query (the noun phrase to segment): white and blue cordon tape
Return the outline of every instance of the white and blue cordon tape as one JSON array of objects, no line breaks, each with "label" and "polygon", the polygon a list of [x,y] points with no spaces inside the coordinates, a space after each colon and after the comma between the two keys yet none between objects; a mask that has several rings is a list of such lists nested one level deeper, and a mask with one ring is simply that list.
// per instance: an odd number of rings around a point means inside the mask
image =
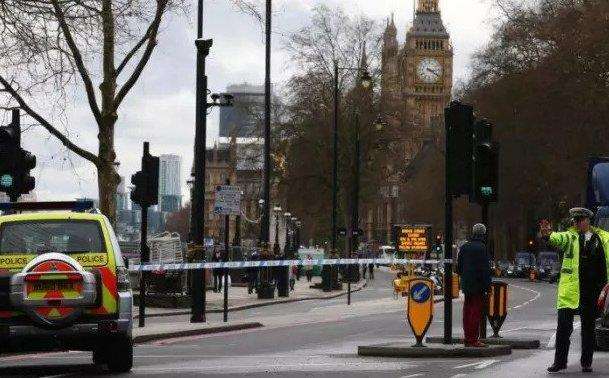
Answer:
[{"label": "white and blue cordon tape", "polygon": [[200,269],[214,269],[218,268],[231,269],[238,269],[256,267],[304,266],[339,265],[362,264],[381,264],[385,265],[402,264],[427,265],[439,265],[448,263],[452,263],[452,259],[441,259],[429,260],[371,258],[373,259],[318,259],[296,260],[273,260],[251,261],[214,262],[196,263],[157,263],[134,265],[128,269],[133,272],[144,271],[178,271]]}]

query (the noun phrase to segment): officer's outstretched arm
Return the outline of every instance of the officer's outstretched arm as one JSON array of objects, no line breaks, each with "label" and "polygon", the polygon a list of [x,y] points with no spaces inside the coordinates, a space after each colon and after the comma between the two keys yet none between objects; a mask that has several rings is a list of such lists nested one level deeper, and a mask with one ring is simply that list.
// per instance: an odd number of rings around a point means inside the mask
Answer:
[{"label": "officer's outstretched arm", "polygon": [[562,250],[567,247],[568,241],[568,232],[552,232],[550,235],[548,240],[551,245],[555,247],[559,248]]}]

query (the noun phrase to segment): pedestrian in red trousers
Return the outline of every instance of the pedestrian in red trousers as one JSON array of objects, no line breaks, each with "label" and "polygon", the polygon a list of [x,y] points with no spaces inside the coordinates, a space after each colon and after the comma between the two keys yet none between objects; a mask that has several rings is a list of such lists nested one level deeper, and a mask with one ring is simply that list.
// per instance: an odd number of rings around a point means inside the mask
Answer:
[{"label": "pedestrian in red trousers", "polygon": [[480,324],[483,314],[483,308],[485,301],[485,297],[491,283],[491,272],[490,261],[485,241],[486,237],[486,227],[482,224],[476,224],[473,228],[473,234],[471,239],[461,247],[458,257],[457,272],[461,278],[461,289],[465,296],[465,300],[463,310],[463,325],[465,338],[464,343],[466,347],[485,347],[485,344],[479,341],[479,336]]}]

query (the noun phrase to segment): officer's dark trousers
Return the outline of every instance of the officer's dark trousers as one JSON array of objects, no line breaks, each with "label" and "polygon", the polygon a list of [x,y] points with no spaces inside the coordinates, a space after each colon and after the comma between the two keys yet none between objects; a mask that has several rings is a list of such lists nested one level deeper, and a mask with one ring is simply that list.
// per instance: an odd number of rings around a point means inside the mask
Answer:
[{"label": "officer's dark trousers", "polygon": [[581,366],[591,366],[593,358],[595,335],[595,306],[592,302],[588,304],[582,304],[579,311],[571,309],[558,309],[558,323],[556,337],[555,363],[559,365],[566,365],[567,363],[570,344],[570,339],[573,329],[574,316],[579,312],[581,321],[581,336],[582,340],[581,357]]}]

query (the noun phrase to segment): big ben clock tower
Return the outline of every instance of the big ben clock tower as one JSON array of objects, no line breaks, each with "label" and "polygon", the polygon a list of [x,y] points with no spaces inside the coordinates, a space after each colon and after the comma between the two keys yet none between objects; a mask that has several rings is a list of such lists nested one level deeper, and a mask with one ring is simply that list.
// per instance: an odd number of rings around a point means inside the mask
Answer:
[{"label": "big ben clock tower", "polygon": [[444,109],[451,99],[453,72],[453,54],[450,42],[450,37],[443,24],[440,11],[439,0],[418,0],[413,26],[407,33],[403,54],[402,67],[403,83],[402,92],[408,109],[418,115],[424,126],[429,126],[433,118],[443,114]]}]

